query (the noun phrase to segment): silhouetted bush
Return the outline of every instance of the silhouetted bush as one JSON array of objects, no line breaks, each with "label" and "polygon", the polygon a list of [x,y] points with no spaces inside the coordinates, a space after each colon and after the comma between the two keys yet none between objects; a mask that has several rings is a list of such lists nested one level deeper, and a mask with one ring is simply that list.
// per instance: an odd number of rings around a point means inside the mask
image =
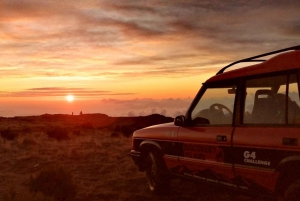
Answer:
[{"label": "silhouetted bush", "polygon": [[65,128],[59,127],[55,127],[53,128],[48,130],[46,133],[48,136],[48,137],[53,138],[59,140],[66,140],[70,139],[69,137],[69,133],[67,129]]},{"label": "silhouetted bush", "polygon": [[117,138],[121,136],[120,135],[118,132],[113,132],[112,134],[111,132],[111,137]]},{"label": "silhouetted bush", "polygon": [[116,137],[117,134],[122,133],[123,136],[128,137],[132,136],[133,132],[135,131],[134,126],[135,125],[116,125],[113,129],[112,127],[113,131],[113,134],[112,132],[111,137]]},{"label": "silhouetted bush", "polygon": [[62,167],[57,166],[53,166],[41,171],[35,178],[31,177],[29,187],[30,185],[30,190],[34,192],[40,192],[47,196],[52,197],[53,197],[58,201],[71,201],[75,200],[75,197],[77,193],[77,188],[69,171],[68,171]]},{"label": "silhouetted bush", "polygon": [[7,140],[11,140],[12,141],[16,139],[19,135],[17,131],[13,130],[12,131],[9,127],[8,129],[4,129],[0,131],[0,133],[1,137]]},{"label": "silhouetted bush", "polygon": [[128,125],[124,125],[120,127],[120,130],[123,135],[123,136],[128,137],[132,136],[132,135],[135,130],[133,127],[133,126]]},{"label": "silhouetted bush", "polygon": [[116,127],[115,125],[114,131],[117,132],[121,132],[120,126],[118,124]]}]

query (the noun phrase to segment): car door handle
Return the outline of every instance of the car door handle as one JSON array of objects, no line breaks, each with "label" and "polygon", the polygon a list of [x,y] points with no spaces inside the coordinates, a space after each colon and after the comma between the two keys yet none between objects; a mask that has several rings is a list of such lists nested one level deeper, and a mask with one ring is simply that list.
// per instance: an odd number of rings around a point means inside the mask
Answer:
[{"label": "car door handle", "polygon": [[221,135],[217,135],[217,136],[216,140],[219,141],[226,142],[227,140],[227,136]]}]

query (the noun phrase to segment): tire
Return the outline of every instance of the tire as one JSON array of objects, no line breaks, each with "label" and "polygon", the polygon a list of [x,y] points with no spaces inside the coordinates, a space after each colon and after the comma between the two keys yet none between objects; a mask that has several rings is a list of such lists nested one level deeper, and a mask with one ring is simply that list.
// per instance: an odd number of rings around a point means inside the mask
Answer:
[{"label": "tire", "polygon": [[287,201],[300,201],[300,180],[298,180],[296,181],[286,188],[285,193],[284,191],[284,196],[282,200]]},{"label": "tire", "polygon": [[148,181],[149,187],[152,193],[158,195],[164,195],[169,194],[170,188],[170,180],[167,169],[164,163],[163,159],[154,152],[149,152],[146,161],[147,161],[146,176]]}]

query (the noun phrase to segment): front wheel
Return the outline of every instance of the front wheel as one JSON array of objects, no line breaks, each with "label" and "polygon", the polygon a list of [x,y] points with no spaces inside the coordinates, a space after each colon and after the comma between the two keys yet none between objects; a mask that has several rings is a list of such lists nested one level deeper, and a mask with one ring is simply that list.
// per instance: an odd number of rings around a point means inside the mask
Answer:
[{"label": "front wheel", "polygon": [[300,199],[300,180],[297,180],[297,181],[293,183],[288,187],[287,188],[284,193],[284,196],[282,200],[287,201],[299,201]]},{"label": "front wheel", "polygon": [[152,192],[152,193],[161,195],[166,194],[168,194],[170,190],[170,180],[169,176],[167,172],[167,169],[162,158],[155,153],[154,152],[150,152],[147,156],[147,160],[146,176],[148,181],[149,187]]}]

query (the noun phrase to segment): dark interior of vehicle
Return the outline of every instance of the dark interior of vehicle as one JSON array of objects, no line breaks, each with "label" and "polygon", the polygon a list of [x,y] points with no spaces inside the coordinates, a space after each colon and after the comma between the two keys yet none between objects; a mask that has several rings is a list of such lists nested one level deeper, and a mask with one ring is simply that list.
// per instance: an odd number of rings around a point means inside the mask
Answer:
[{"label": "dark interior of vehicle", "polygon": [[[299,123],[299,117],[300,108],[296,102],[291,100],[288,96],[286,102],[286,95],[281,93],[274,93],[273,90],[268,90],[262,89],[264,90],[257,90],[255,94],[254,104],[252,112],[247,118],[246,114],[244,118],[244,123],[259,124],[284,124],[288,121],[289,124],[294,124]],[[286,113],[286,106],[288,107],[287,114]]]},{"label": "dark interior of vehicle", "polygon": [[211,125],[212,124],[230,124],[232,119],[232,112],[229,108],[222,104],[217,103],[213,103],[208,109],[201,110],[198,114],[197,116],[208,119]]}]

